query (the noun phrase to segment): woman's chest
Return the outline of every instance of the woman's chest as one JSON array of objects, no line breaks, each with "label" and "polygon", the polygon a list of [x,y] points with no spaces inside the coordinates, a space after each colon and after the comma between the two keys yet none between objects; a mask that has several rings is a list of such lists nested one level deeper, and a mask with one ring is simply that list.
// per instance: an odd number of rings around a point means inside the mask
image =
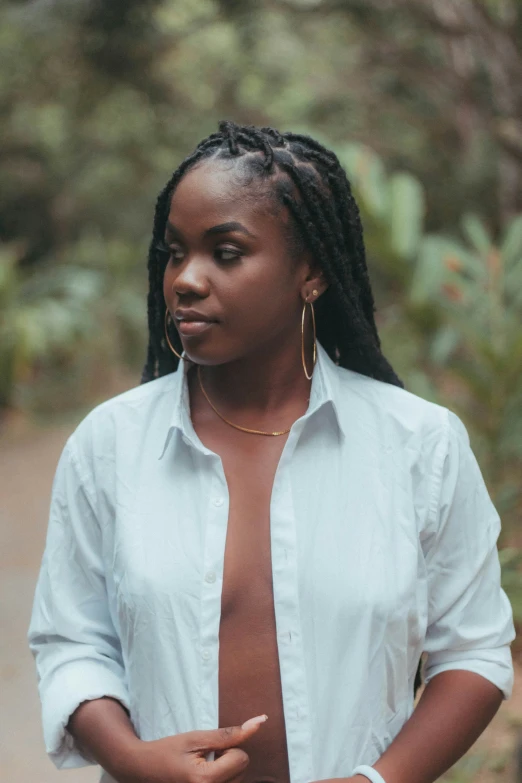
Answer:
[{"label": "woman's chest", "polygon": [[291,459],[262,465],[246,462],[232,470],[224,461],[196,456],[185,460],[145,467],[132,481],[120,484],[121,498],[116,498],[111,525],[107,525],[106,549],[117,594],[128,605],[154,612],[199,614],[198,605],[208,589],[219,590],[223,610],[231,609],[246,591],[270,589],[272,583],[287,579],[285,565],[290,559],[296,564],[297,587],[308,612],[335,611],[348,620],[369,609],[383,616],[395,611],[393,607],[415,599],[418,569],[422,569],[416,532],[418,521],[410,474],[403,466],[383,464],[359,454],[359,461],[324,452],[314,457],[296,452]]},{"label": "woman's chest", "polygon": [[226,449],[220,454],[227,485],[228,509],[223,565],[222,593],[221,600],[222,622],[239,612],[248,617],[258,606],[258,613],[264,606],[272,613],[273,595],[271,521],[271,506],[274,478],[284,444],[278,440],[263,440],[257,449]]}]

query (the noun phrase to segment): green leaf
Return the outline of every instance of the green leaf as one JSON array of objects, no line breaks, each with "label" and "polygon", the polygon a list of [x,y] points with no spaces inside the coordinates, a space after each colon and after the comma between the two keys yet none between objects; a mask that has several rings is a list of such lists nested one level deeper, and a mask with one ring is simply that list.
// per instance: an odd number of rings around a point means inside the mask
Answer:
[{"label": "green leaf", "polygon": [[518,215],[509,223],[500,246],[500,251],[506,267],[512,267],[520,272],[522,271],[522,215]]},{"label": "green leaf", "polygon": [[409,296],[411,303],[420,305],[427,302],[439,289],[443,276],[443,270],[440,261],[441,256],[439,248],[439,241],[437,237],[428,237],[422,242],[416,266],[412,278]]},{"label": "green leaf", "polygon": [[459,266],[463,265],[463,256],[462,249],[452,241],[436,235],[427,235],[420,243],[417,260],[410,288],[410,300],[415,304],[424,303],[431,299],[440,300],[441,287],[448,277],[448,265],[455,264]]},{"label": "green leaf", "polygon": [[421,183],[414,177],[407,173],[399,173],[392,176],[389,183],[390,193],[390,232],[392,248],[398,255],[407,259],[412,259],[417,251],[423,230],[423,223],[425,207],[424,200],[424,193]]},{"label": "green leaf", "polygon": [[431,344],[429,351],[430,359],[437,365],[444,365],[447,361],[458,345],[460,341],[460,337],[458,332],[452,325],[448,324],[439,329]]},{"label": "green leaf", "polygon": [[462,218],[461,223],[462,229],[466,237],[480,254],[485,256],[490,250],[493,243],[481,219],[476,215],[472,213],[466,213]]},{"label": "green leaf", "polygon": [[360,199],[364,202],[363,207],[374,217],[383,220],[387,213],[389,206],[389,193],[384,164],[378,155],[364,145],[354,144],[345,144],[339,150],[339,158],[347,170]]},{"label": "green leaf", "polygon": [[504,276],[504,292],[507,299],[520,304],[522,303],[519,295],[522,293],[522,258],[519,263],[512,263],[510,267],[506,269]]}]

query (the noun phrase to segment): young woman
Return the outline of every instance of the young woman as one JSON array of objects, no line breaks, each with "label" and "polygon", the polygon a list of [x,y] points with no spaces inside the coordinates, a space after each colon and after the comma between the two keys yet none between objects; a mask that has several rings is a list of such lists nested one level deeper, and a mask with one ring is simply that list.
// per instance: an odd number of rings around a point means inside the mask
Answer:
[{"label": "young woman", "polygon": [[[87,416],[67,442],[56,472],[46,548],[28,637],[38,668],[47,750],[58,768],[100,763],[103,781],[126,783],[302,783],[334,779],[395,783],[431,783],[459,758],[480,735],[512,688],[511,642],[514,636],[511,608],[501,586],[496,540],[501,527],[459,417],[406,391],[381,352],[358,212],[345,174],[334,154],[306,136],[224,123],[176,171],[158,199],[149,256],[149,348],[141,385],[99,406]],[[414,683],[423,651],[425,689],[414,711]]]}]

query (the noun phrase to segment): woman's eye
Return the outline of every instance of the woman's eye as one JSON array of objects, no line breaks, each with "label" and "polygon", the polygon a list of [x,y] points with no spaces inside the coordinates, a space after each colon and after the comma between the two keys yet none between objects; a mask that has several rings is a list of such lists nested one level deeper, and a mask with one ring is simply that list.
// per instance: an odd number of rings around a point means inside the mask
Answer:
[{"label": "woman's eye", "polygon": [[167,244],[165,241],[161,241],[155,245],[156,250],[172,259],[176,260],[180,260],[183,256],[183,251],[177,246]]},{"label": "woman's eye", "polygon": [[167,247],[167,251],[170,263],[175,263],[183,260],[184,255],[183,251],[180,247],[176,246],[169,245]]},{"label": "woman's eye", "polygon": [[227,248],[218,248],[215,252],[217,259],[223,262],[234,261],[241,257],[241,253],[239,250]]}]

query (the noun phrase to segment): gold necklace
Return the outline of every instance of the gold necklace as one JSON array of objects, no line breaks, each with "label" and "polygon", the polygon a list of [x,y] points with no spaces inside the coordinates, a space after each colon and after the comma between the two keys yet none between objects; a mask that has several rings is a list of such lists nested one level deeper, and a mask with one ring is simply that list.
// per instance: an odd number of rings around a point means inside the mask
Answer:
[{"label": "gold necklace", "polygon": [[210,406],[221,419],[230,426],[246,433],[268,436],[280,436],[289,433],[291,428],[286,429],[282,431],[269,432],[246,428],[233,423],[226,418],[219,412],[210,399],[203,385],[201,377],[201,365],[198,365],[197,372],[199,384],[203,394]]}]

